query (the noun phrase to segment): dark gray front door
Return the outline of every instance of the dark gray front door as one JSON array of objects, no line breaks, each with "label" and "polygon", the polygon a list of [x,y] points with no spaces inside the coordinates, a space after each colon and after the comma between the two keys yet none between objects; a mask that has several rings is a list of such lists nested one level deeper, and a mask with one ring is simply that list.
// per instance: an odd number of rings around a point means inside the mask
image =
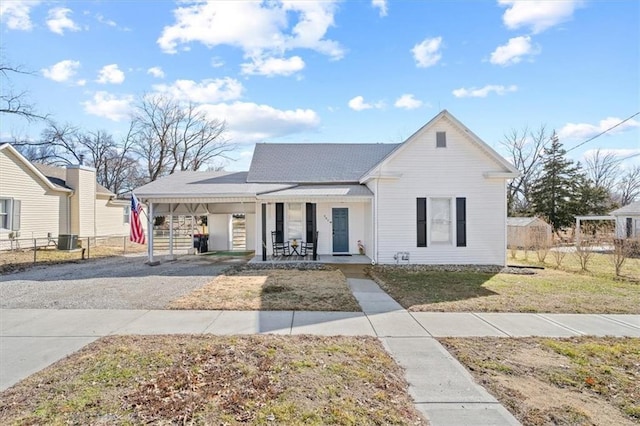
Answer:
[{"label": "dark gray front door", "polygon": [[348,216],[348,208],[333,208],[332,211],[333,244],[333,253],[349,253],[349,234],[348,225],[349,221]]}]

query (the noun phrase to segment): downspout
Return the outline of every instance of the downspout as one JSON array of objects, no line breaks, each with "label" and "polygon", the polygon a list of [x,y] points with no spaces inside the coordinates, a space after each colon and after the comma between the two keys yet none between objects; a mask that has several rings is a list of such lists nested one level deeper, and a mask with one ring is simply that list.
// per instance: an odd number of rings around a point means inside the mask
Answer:
[{"label": "downspout", "polygon": [[380,173],[380,169],[378,172],[378,177],[376,180],[376,187],[374,195],[375,208],[374,206],[375,216],[374,236],[375,244],[375,257],[373,260],[374,263],[378,263],[379,255],[379,248],[378,231],[379,227],[378,204],[378,195],[379,187]]},{"label": "downspout", "polygon": [[73,196],[73,192],[70,192],[67,197],[67,202],[66,223],[66,228],[64,233],[69,234],[71,234],[71,197]]}]

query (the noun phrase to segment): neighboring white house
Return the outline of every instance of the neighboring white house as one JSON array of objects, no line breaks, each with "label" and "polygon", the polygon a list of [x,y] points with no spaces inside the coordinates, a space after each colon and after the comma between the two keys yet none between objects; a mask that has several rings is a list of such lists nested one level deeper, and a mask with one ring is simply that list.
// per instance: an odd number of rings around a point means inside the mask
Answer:
[{"label": "neighboring white house", "polygon": [[62,234],[74,234],[80,237],[111,236],[122,236],[129,234],[129,201],[116,199],[114,194],[97,183],[95,169],[80,165],[71,165],[63,168],[31,163],[9,144],[1,144],[0,149],[0,240],[5,240],[12,236],[20,238],[54,238]]},{"label": "neighboring white house", "polygon": [[616,236],[619,238],[640,238],[640,200],[639,202],[635,202],[611,212],[610,215],[614,217],[616,222]]},{"label": "neighboring white house", "polygon": [[263,254],[263,260],[272,252],[271,232],[286,240],[309,241],[318,236],[317,251],[325,255],[350,255],[359,253],[359,240],[371,261],[386,264],[396,263],[399,257],[413,264],[481,264],[504,265],[506,261],[506,181],[519,175],[516,169],[448,112],[443,110],[402,144],[257,144],[249,172],[178,172],[136,189],[135,194],[148,205],[152,215],[208,215],[210,237],[209,248],[229,249],[232,214],[245,213],[247,229],[247,248]]}]

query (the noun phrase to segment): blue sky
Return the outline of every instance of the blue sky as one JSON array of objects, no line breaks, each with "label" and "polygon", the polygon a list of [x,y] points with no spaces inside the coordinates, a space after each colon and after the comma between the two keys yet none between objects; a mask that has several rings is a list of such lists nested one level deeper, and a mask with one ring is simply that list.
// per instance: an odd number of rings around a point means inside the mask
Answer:
[{"label": "blue sky", "polygon": [[[445,107],[492,147],[503,152],[499,143],[512,128],[546,126],[557,131],[567,150],[640,111],[640,2],[616,0],[494,1],[371,0],[353,1],[135,1],[34,1],[2,0],[0,32],[3,61],[35,72],[30,76],[12,76],[14,91],[28,90],[31,102],[58,122],[67,122],[88,130],[104,129],[117,136],[125,131],[132,103],[144,93],[160,92],[197,103],[213,117],[227,120],[230,138],[239,145],[226,169],[247,169],[255,142],[401,142]],[[604,135],[570,152],[576,161],[598,147],[627,157],[640,153],[640,115]],[[4,116],[0,125],[0,137],[37,137],[43,126]],[[639,154],[622,163],[624,167],[640,163]]]}]

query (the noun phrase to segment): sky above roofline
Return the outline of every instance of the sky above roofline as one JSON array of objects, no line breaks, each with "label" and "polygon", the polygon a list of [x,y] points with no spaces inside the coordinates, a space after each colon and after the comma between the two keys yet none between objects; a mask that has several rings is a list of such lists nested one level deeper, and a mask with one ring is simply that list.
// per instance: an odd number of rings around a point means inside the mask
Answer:
[{"label": "sky above roofline", "polygon": [[[556,131],[573,159],[580,160],[597,148],[628,158],[621,166],[640,164],[640,118],[635,116],[611,130],[607,130],[640,111],[640,3],[635,1],[520,1],[516,0],[436,2],[430,1],[252,1],[108,2],[13,0],[0,3],[0,27],[3,61],[34,71],[34,75],[16,75],[12,80],[14,91],[26,91],[39,110],[61,123],[67,122],[90,131],[102,129],[122,136],[134,101],[147,93],[159,93],[196,104],[213,117],[227,120],[229,136],[238,146],[226,168],[247,171],[255,142],[400,143],[445,108],[494,149],[505,154],[500,143],[511,129],[535,128],[543,124]],[[37,138],[43,124],[3,117],[0,123],[1,141],[17,137]],[[606,130],[604,135],[583,143]]]}]

